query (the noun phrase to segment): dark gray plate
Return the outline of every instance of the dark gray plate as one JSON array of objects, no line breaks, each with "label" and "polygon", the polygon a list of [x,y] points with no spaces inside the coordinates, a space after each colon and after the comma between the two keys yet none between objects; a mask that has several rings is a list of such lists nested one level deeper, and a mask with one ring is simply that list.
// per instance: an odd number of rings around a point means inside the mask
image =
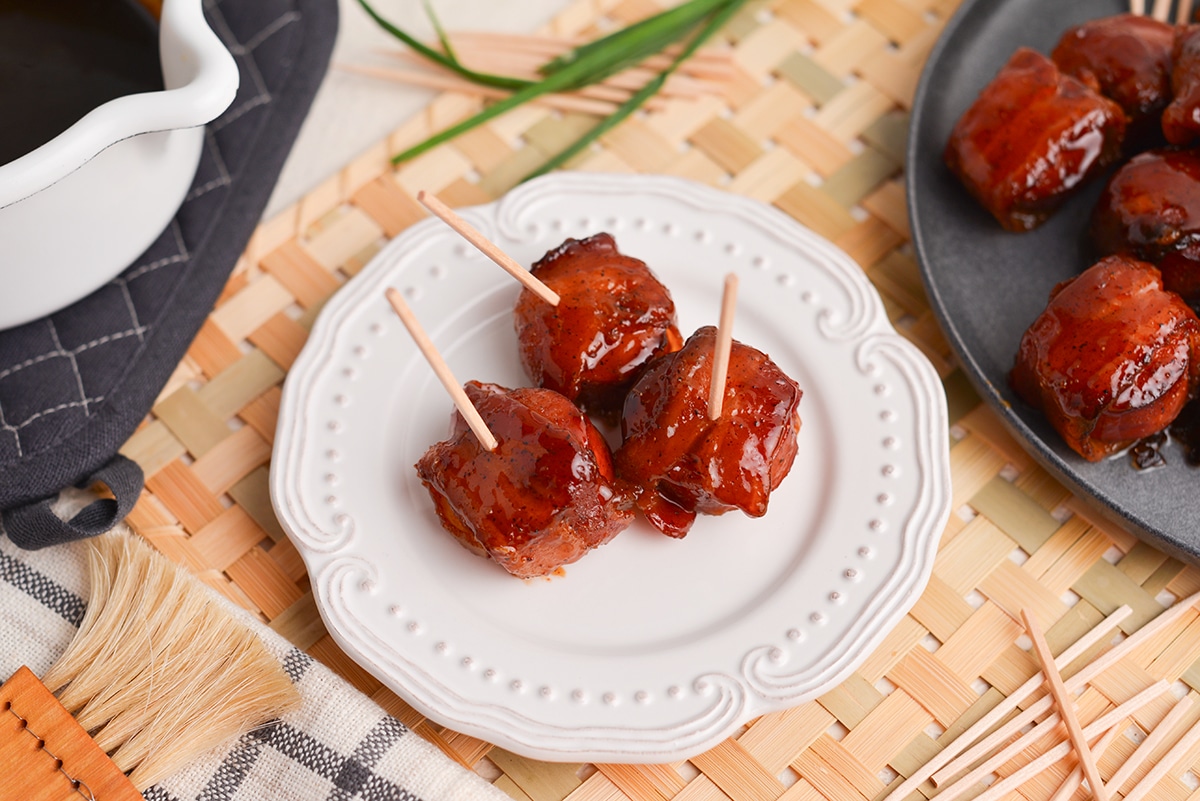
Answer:
[{"label": "dark gray plate", "polygon": [[966,0],[931,53],[913,105],[908,153],[907,184],[913,239],[929,299],[944,331],[975,386],[1028,451],[1067,486],[1131,532],[1181,558],[1200,563],[1200,470],[1187,466],[1181,446],[1172,442],[1164,451],[1168,466],[1150,471],[1136,471],[1125,454],[1100,463],[1087,463],[1068,448],[1040,414],[1018,400],[1006,382],[1021,335],[1045,306],[1051,287],[1090,266],[1089,250],[1084,237],[1088,217],[1103,182],[1092,183],[1038,230],[1022,234],[1007,233],[971,198],[944,165],[940,156],[955,122],[1018,46],[1028,46],[1048,54],[1066,28],[1085,20],[1127,10],[1123,0]]}]

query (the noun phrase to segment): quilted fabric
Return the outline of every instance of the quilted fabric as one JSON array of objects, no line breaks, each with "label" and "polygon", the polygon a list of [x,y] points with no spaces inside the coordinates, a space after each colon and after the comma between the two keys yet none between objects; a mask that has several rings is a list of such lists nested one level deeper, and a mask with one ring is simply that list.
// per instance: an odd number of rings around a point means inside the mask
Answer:
[{"label": "quilted fabric", "polygon": [[241,78],[238,94],[228,110],[209,126],[197,175],[181,208],[166,230],[134,264],[104,287],[66,309],[14,329],[0,331],[0,510],[54,495],[104,465],[135,430],[201,325],[256,224],[325,69],[336,32],[336,0],[205,0],[206,15],[237,61]]}]

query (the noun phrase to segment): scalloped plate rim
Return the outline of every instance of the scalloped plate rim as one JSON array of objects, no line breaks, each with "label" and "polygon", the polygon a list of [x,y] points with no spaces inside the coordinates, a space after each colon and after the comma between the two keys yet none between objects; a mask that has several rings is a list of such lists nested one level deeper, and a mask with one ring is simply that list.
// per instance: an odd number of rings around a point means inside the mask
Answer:
[{"label": "scalloped plate rim", "polygon": [[[897,348],[914,373],[913,400],[931,439],[924,467],[928,496],[916,500],[906,530],[921,516],[916,531],[905,530],[901,549],[902,563],[879,589],[867,608],[881,612],[867,624],[858,619],[813,669],[802,673],[809,683],[788,697],[766,697],[743,685],[754,706],[741,705],[732,718],[696,735],[683,747],[661,730],[644,731],[634,726],[600,728],[600,733],[572,744],[569,730],[525,718],[522,711],[455,696],[460,704],[449,703],[430,687],[413,687],[413,676],[399,676],[360,634],[343,629],[337,602],[326,596],[323,576],[337,561],[342,534],[325,532],[333,543],[314,548],[309,534],[317,525],[304,517],[303,500],[296,497],[300,458],[293,451],[305,423],[306,395],[321,378],[321,356],[333,346],[343,325],[370,290],[371,277],[395,269],[406,246],[423,237],[437,237],[440,222],[430,219],[411,226],[386,245],[324,308],[285,383],[270,475],[271,498],[283,528],[301,553],[312,580],[315,602],[331,636],[348,654],[428,718],[534,758],[556,761],[664,762],[685,759],[717,744],[752,717],[803,703],[835,686],[856,669],[914,603],[931,575],[936,547],[950,511],[947,411],[940,381],[926,358],[892,328],[877,292],[849,257],[781,212],[758,202],[676,177],[556,173],[519,187],[497,201],[463,212],[498,220],[506,207],[544,194],[596,191],[660,195],[711,210],[727,210],[747,221],[751,218],[778,239],[807,245],[856,291],[862,292],[871,313],[853,340],[861,346],[867,340]],[[441,684],[434,675],[415,680]]]}]

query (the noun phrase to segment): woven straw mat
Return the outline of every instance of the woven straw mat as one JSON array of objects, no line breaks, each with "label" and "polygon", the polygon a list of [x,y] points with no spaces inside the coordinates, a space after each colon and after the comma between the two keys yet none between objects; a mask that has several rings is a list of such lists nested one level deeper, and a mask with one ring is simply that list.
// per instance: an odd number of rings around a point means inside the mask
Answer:
[{"label": "woven straw mat", "polygon": [[[445,752],[522,801],[708,801],[855,801],[880,797],[1037,669],[1013,615],[1029,606],[1044,623],[1056,653],[1121,603],[1135,610],[1121,627],[1132,632],[1173,599],[1200,590],[1200,573],[1100,521],[1033,462],[972,392],[954,362],[928,306],[910,247],[902,175],[908,110],[924,59],[959,0],[762,0],[750,3],[723,33],[735,53],[736,77],[722,97],[677,101],[621,125],[571,167],[581,170],[667,173],[698,180],[772,204],[843,248],[871,277],[899,330],[926,353],[945,381],[950,406],[953,507],[928,589],[875,653],[840,687],[795,709],[758,718],[718,747],[683,763],[648,766],[537,763],[427,721],[339,651],[319,619],[302,561],[273,516],[268,493],[268,466],[283,381],[324,301],[368,262],[387,240],[426,214],[413,198],[423,188],[456,206],[489,203],[595,120],[527,106],[395,170],[387,157],[480,107],[477,98],[444,93],[416,118],[257,231],[211,316],[145,422],[123,450],[146,470],[148,488],[128,520],[134,530],[339,673]],[[1190,610],[1172,629],[1100,676],[1078,700],[1093,715],[1161,679],[1200,689],[1200,614]],[[578,0],[551,24],[552,33],[584,35],[655,12],[657,0]],[[1152,799],[1198,799],[1199,748],[1153,790]],[[1070,765],[1068,761],[1006,799],[1048,799]],[[1136,745],[1131,737],[1120,737],[1099,759],[1106,780]],[[1147,731],[1164,716],[1172,698],[1162,698],[1129,722]]]}]

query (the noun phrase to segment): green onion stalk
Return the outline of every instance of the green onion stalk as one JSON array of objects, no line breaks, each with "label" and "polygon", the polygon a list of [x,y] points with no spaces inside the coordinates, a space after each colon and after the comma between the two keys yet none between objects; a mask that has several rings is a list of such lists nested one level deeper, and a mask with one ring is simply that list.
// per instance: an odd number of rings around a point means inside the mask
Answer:
[{"label": "green onion stalk", "polygon": [[443,28],[427,2],[425,7],[442,47],[441,52],[430,47],[383,18],[366,0],[358,1],[377,24],[427,59],[476,84],[511,91],[509,96],[491,104],[475,115],[440,132],[394,156],[391,163],[398,164],[420,155],[535,98],[549,93],[568,92],[599,83],[680,41],[686,42],[674,59],[611,114],[523,180],[543,174],[561,166],[630,116],[661,89],[670,75],[743,6],[746,0],[690,0],[569,51],[543,64],[537,71],[541,79],[533,81],[471,70],[458,59]]}]

